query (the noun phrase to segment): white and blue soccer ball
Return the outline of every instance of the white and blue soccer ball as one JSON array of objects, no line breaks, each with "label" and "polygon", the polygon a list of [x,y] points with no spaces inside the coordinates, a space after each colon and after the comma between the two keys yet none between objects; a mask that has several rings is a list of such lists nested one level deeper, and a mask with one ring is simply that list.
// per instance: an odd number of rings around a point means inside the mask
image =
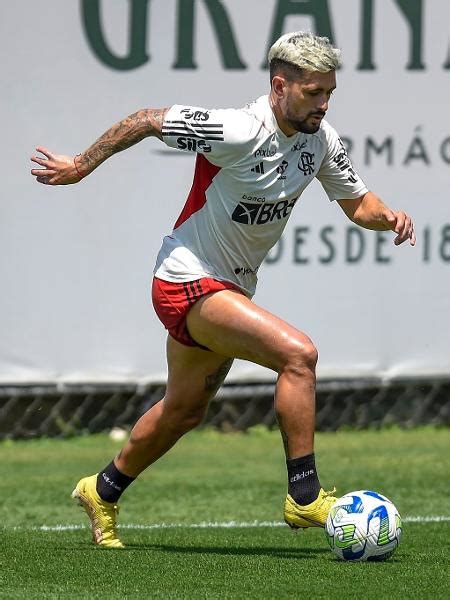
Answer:
[{"label": "white and blue soccer ball", "polygon": [[325,527],[325,531],[328,542],[333,552],[341,559],[351,561],[380,561],[385,560],[393,554],[400,543],[402,532],[402,523],[400,515],[394,504],[387,498],[376,492],[367,490],[361,490],[348,493],[336,501],[329,513]]}]

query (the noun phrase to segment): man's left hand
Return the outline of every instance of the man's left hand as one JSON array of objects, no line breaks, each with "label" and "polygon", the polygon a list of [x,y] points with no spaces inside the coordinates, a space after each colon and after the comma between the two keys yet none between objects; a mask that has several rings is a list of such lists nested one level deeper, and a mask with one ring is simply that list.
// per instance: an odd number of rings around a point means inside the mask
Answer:
[{"label": "man's left hand", "polygon": [[389,228],[397,234],[396,238],[394,240],[394,245],[399,245],[408,240],[410,241],[410,245],[414,246],[416,242],[416,238],[415,234],[413,221],[409,215],[402,211],[394,211],[387,208],[383,216],[383,218],[389,226]]}]

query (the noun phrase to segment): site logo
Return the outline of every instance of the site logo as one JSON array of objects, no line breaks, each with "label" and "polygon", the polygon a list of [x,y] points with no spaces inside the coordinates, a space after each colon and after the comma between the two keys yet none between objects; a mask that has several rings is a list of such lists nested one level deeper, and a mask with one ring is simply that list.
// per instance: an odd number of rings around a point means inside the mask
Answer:
[{"label": "site logo", "polygon": [[209,120],[210,112],[211,111],[201,111],[199,110],[193,111],[187,108],[182,110],[181,111],[181,112],[186,120],[190,120],[190,119],[198,121],[205,121]]},{"label": "site logo", "polygon": [[255,268],[247,267],[235,267],[234,272],[237,276],[238,274],[245,275],[251,274],[256,275],[257,272],[259,268],[259,266]]},{"label": "site logo", "polygon": [[232,214],[232,220],[238,223],[249,225],[262,225],[287,218],[295,205],[297,198],[290,200],[281,200],[275,203],[253,204],[245,202],[241,202],[237,205]]},{"label": "site logo", "polygon": [[315,167],[314,164],[314,160],[315,154],[304,151],[302,151],[298,163],[298,169],[302,171],[305,176],[311,175],[314,171]]},{"label": "site logo", "polygon": [[184,137],[178,137],[177,140],[177,146],[179,149],[191,151],[196,152],[200,152],[207,153],[211,152],[211,146],[204,140],[200,139],[198,140],[190,138]]}]

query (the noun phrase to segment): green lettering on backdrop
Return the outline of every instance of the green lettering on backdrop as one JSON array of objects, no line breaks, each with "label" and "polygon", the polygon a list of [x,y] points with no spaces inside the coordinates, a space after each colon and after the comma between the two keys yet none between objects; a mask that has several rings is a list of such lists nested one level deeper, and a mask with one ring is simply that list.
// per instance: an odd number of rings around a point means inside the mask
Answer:
[{"label": "green lettering on backdrop", "polygon": [[[422,70],[426,68],[422,60],[422,35],[423,13],[423,0],[394,0],[400,10],[408,23],[410,30],[410,40],[409,61],[406,68],[410,70]],[[372,70],[377,69],[373,60],[373,37],[375,25],[374,22],[374,0],[363,0],[363,11],[361,33],[361,41],[360,46],[361,58],[357,68],[360,70]]]},{"label": "green lettering on backdrop", "polygon": [[423,0],[396,0],[397,4],[403,13],[407,20],[410,28],[410,46],[409,61],[407,67],[410,70],[422,70],[426,68],[422,60],[422,42],[423,20]]},{"label": "green lettering on backdrop", "polygon": [[[229,18],[225,8],[219,0],[204,0],[204,4],[209,14],[219,45],[223,66],[227,69],[246,69],[247,67],[240,58]],[[195,8],[196,0],[178,0],[178,24],[177,47],[177,56],[176,61],[172,67],[176,69],[196,69],[197,65],[194,59],[195,16]]]},{"label": "green lettering on backdrop", "polygon": [[[334,38],[328,4],[328,0],[302,0],[302,3],[297,0],[278,0],[268,45],[266,55],[272,44],[285,32],[284,27],[284,22],[287,16],[292,15],[308,15],[312,17],[316,25],[311,28],[316,34],[328,37],[333,44]],[[268,67],[266,57],[260,68],[264,69]]]},{"label": "green lettering on backdrop", "polygon": [[[102,27],[101,8],[106,9],[109,3],[99,0],[81,0],[80,4],[85,35],[92,50],[99,60],[109,67],[118,70],[129,70],[137,68],[149,61],[150,57],[146,50],[148,43],[148,16],[150,0],[128,0],[129,16],[127,22],[128,46],[126,56],[118,56],[109,46]],[[224,69],[246,69],[247,66],[241,58],[237,45],[237,41],[231,20],[226,9],[226,0],[178,0],[176,55],[173,69],[196,69],[195,52],[196,26],[196,8],[201,1],[208,14],[218,45]],[[274,0],[274,14],[268,40],[268,49],[286,29],[285,24],[287,17],[294,15],[310,16],[313,22],[311,29],[317,34],[327,36],[334,45],[333,25],[328,0]],[[406,66],[408,70],[422,70],[426,68],[422,59],[423,49],[423,31],[424,21],[423,0],[391,0],[397,7],[409,30],[409,52]],[[376,0],[361,0],[360,45],[360,57],[356,69],[366,71],[377,69],[374,59],[375,32],[376,26],[374,14]],[[450,69],[450,49],[443,65],[443,69]],[[267,68],[266,56],[260,68]],[[382,31],[377,39],[382,42]]]},{"label": "green lettering on backdrop", "polygon": [[111,51],[108,47],[103,34],[100,15],[100,0],[82,0],[82,15],[85,32],[89,43],[92,49],[99,59],[106,65],[117,70],[128,70],[136,68],[144,64],[150,59],[146,52],[147,16],[149,0],[128,0],[130,13],[130,22],[128,38],[129,47],[127,56],[122,57],[118,56]]}]

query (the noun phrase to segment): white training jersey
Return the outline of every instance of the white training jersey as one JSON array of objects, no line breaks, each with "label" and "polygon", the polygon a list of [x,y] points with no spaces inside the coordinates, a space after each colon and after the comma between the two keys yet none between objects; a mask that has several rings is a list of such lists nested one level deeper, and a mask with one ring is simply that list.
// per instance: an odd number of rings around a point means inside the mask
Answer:
[{"label": "white training jersey", "polygon": [[263,96],[241,109],[207,109],[174,104],[167,113],[162,128],[163,141],[169,146],[197,154],[193,185],[171,235],[165,237],[157,259],[155,275],[161,279],[173,282],[184,282],[206,277],[233,282],[249,296],[254,295],[258,270],[266,255],[281,236],[290,214],[302,192],[315,176],[320,181],[330,200],[356,198],[367,192],[367,188],[352,167],[344,147],[337,133],[326,121],[322,121],[320,128],[315,134],[298,133],[289,137],[280,130],[269,103],[268,96]]}]

